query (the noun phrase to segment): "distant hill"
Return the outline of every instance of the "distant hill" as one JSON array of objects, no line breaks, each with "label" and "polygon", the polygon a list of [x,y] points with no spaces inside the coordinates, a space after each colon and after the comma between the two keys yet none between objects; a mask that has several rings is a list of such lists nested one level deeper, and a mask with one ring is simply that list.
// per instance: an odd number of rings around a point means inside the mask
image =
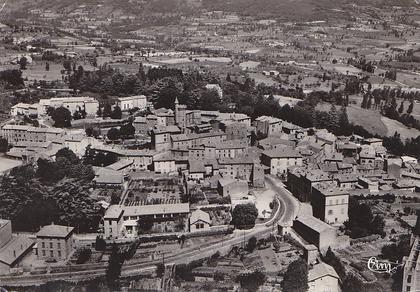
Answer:
[{"label": "distant hill", "polygon": [[4,12],[17,11],[24,12],[25,10],[38,8],[64,12],[70,12],[82,5],[91,9],[93,13],[102,14],[110,14],[116,12],[120,14],[133,15],[140,15],[150,13],[190,13],[199,12],[203,10],[210,11],[218,10],[228,12],[234,12],[243,15],[262,17],[281,17],[298,20],[305,19],[318,19],[327,17],[332,14],[332,9],[339,9],[345,4],[370,5],[378,7],[389,6],[408,6],[417,5],[415,0],[30,0],[8,0],[6,7]]}]

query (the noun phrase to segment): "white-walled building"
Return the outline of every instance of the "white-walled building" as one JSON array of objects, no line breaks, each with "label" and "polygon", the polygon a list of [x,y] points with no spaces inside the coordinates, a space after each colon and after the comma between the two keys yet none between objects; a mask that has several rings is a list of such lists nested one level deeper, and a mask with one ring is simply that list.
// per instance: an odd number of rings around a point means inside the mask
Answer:
[{"label": "white-walled building", "polygon": [[14,117],[20,115],[26,115],[28,116],[33,115],[37,115],[38,113],[38,104],[33,104],[19,103],[11,107],[11,110],[10,115]]},{"label": "white-walled building", "polygon": [[70,254],[73,250],[74,242],[73,236],[75,229],[72,227],[57,225],[52,224],[52,225],[45,226],[36,234],[37,242],[38,259],[50,259],[63,260],[67,259]]},{"label": "white-walled building", "polygon": [[264,151],[262,154],[261,159],[262,164],[270,168],[270,174],[275,175],[286,175],[288,167],[293,166],[303,166],[303,157],[299,152],[294,149],[284,147],[286,148],[282,148]]},{"label": "white-walled building", "polygon": [[189,222],[190,232],[208,230],[210,229],[211,222],[209,214],[199,209],[197,209],[191,213],[191,218],[190,216]]},{"label": "white-walled building", "polygon": [[341,290],[339,284],[339,277],[333,267],[321,262],[321,263],[314,265],[313,268],[308,271],[308,285],[309,287],[308,292],[320,292],[318,291],[327,292],[340,292]]},{"label": "white-walled building", "polygon": [[99,108],[99,102],[95,98],[91,97],[65,97],[61,98],[41,99],[38,105],[38,115],[47,115],[47,109],[50,107],[54,108],[63,107],[67,108],[72,114],[80,110],[85,110],[88,117],[89,116],[95,116]]},{"label": "white-walled building", "polygon": [[121,234],[122,229],[123,225],[123,216],[124,212],[120,205],[111,205],[107,210],[104,217],[104,234],[106,239],[114,238],[118,238]]},{"label": "white-walled building", "polygon": [[139,96],[134,96],[124,97],[118,98],[116,105],[120,107],[122,111],[127,111],[131,109],[138,108],[141,110],[145,110],[147,107],[147,100],[146,96],[142,95],[137,95]]}]

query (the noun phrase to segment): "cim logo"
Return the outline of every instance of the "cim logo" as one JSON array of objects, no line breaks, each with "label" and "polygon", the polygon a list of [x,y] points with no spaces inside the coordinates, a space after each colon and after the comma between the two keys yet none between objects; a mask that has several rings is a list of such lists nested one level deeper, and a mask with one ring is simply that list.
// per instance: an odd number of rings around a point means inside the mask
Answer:
[{"label": "cim logo", "polygon": [[392,274],[396,272],[398,267],[403,265],[398,263],[395,263],[383,260],[379,260],[375,257],[371,257],[368,261],[368,269],[374,272],[381,273],[387,273]]}]

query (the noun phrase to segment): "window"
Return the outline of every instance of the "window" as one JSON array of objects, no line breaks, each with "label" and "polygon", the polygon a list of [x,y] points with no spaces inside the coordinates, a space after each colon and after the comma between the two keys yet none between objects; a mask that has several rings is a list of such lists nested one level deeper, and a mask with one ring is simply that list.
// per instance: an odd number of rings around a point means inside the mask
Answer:
[{"label": "window", "polygon": [[61,243],[59,241],[57,244],[57,248],[60,249],[61,249]]},{"label": "window", "polygon": [[196,229],[200,229],[200,224],[196,224]]},{"label": "window", "polygon": [[411,281],[412,275],[408,275],[407,279],[407,283],[411,283]]},{"label": "window", "polygon": [[61,251],[58,251],[58,257],[61,258]]},{"label": "window", "polygon": [[342,202],[342,204],[345,204],[345,199],[343,197]]},{"label": "window", "polygon": [[42,248],[45,248],[45,242],[42,242]]},{"label": "window", "polygon": [[50,253],[50,257],[54,257],[53,251],[51,249]]},{"label": "window", "polygon": [[53,244],[54,243],[50,242],[50,248],[53,248]]}]

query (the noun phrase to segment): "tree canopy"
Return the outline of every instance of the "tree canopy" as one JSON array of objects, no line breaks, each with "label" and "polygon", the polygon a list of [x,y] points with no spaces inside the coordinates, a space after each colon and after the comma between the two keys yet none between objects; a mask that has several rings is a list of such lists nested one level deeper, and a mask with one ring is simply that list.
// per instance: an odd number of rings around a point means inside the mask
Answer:
[{"label": "tree canopy", "polygon": [[379,216],[380,215],[373,216],[371,209],[368,205],[364,204],[360,204],[354,197],[350,197],[349,202],[349,220],[344,223],[348,233],[353,238],[358,238],[367,236],[373,234],[385,235],[384,230],[385,223],[383,217]]},{"label": "tree canopy", "polygon": [[67,108],[63,107],[59,107],[57,108],[52,110],[51,115],[52,120],[55,122],[54,126],[60,128],[67,128],[71,127],[71,121],[72,117],[71,113]]},{"label": "tree canopy", "polygon": [[302,259],[298,259],[290,264],[285,272],[282,284],[283,291],[288,292],[303,292],[307,291],[308,287],[308,265]]},{"label": "tree canopy", "polygon": [[13,169],[10,173],[2,177],[0,181],[0,218],[7,218],[12,220],[16,230],[25,231],[37,231],[39,227],[53,222],[59,224],[75,226],[81,231],[90,232],[96,230],[100,219],[99,208],[90,196],[89,183],[94,176],[91,166],[83,165],[79,160],[71,162],[64,156],[72,158],[73,154],[67,150],[62,150],[56,162],[39,159],[37,170],[30,163]]},{"label": "tree canopy", "polygon": [[241,287],[246,289],[250,292],[253,292],[258,291],[259,287],[265,283],[266,279],[266,278],[265,274],[260,271],[254,271],[249,273],[245,273],[238,275],[237,279],[241,286]]},{"label": "tree canopy", "polygon": [[258,216],[258,211],[254,204],[249,203],[247,204],[242,204],[236,205],[232,213],[232,220],[231,224],[233,224],[236,228],[241,229],[249,229],[253,227]]}]

